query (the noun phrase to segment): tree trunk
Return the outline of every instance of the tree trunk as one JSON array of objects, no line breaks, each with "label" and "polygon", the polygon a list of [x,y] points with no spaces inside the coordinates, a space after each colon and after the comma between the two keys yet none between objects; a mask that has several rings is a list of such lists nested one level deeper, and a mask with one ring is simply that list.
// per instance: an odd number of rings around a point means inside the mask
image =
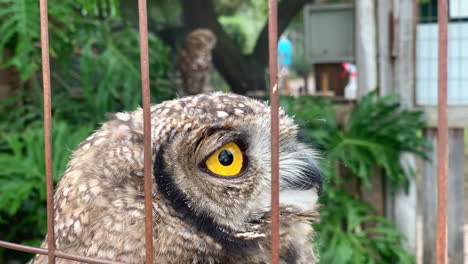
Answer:
[{"label": "tree trunk", "polygon": [[[268,64],[268,25],[267,21],[258,38],[253,53],[248,55],[243,55],[240,48],[236,46],[232,40],[223,29],[217,18],[214,8],[212,0],[181,0],[183,15],[184,25],[191,30],[198,28],[209,28],[215,33],[218,39],[217,45],[213,53],[213,60],[216,67],[222,76],[223,76],[233,92],[243,94],[250,90],[265,90],[267,77],[266,72]],[[291,20],[297,15],[308,0],[288,0],[279,3],[278,12],[278,35],[284,31]]]}]

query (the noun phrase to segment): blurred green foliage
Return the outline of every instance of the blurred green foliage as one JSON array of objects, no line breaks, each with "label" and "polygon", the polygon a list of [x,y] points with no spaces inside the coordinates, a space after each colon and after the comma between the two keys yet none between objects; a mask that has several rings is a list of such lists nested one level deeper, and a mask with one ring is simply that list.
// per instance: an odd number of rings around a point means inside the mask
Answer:
[{"label": "blurred green foliage", "polygon": [[[73,149],[97,127],[99,123],[104,121],[106,113],[127,110],[135,110],[141,103],[139,41],[138,31],[126,23],[120,13],[119,0],[100,1],[90,0],[49,0],[49,24],[52,90],[53,122],[53,174],[56,181],[64,169]],[[41,65],[39,18],[39,2],[35,0],[0,0],[0,51],[6,49],[11,50],[11,56],[0,59],[1,67],[14,66],[19,73],[25,87],[0,103],[0,206],[0,239],[39,246],[46,231],[44,147],[42,115]],[[152,102],[158,102],[175,97],[175,92],[171,87],[172,60],[169,48],[151,32],[149,36],[150,56],[150,74]],[[0,248],[0,264],[14,259],[25,262],[31,255]]]},{"label": "blurred green foliage", "polygon": [[[49,19],[50,49],[53,87],[55,100],[60,104],[62,97],[70,97],[81,107],[92,111],[94,116],[101,116],[107,111],[114,111],[124,108],[135,108],[141,101],[141,94],[133,92],[140,86],[139,39],[138,31],[134,28],[127,25],[120,14],[117,0],[107,1],[99,1],[83,0],[79,1],[65,0],[49,1]],[[19,72],[23,80],[29,80],[31,88],[39,89],[39,76],[37,71],[41,62],[39,43],[40,39],[38,2],[34,0],[15,1],[11,0],[0,0],[0,34],[2,38],[0,42],[0,50],[7,49],[12,51],[13,55],[2,63],[1,67],[15,66]],[[161,101],[173,97],[174,93],[168,81],[171,70],[170,49],[154,35],[149,33],[150,55],[150,68],[151,88],[155,98]],[[110,5],[106,6],[96,5],[101,2]]]},{"label": "blurred green foliage", "polygon": [[[335,107],[329,99],[306,96],[297,99],[283,98],[281,104],[289,114],[293,115],[303,130],[303,137],[317,147],[322,154],[321,163],[326,181],[323,195],[321,199],[321,222],[315,225],[317,232],[318,250],[322,263],[415,263],[414,257],[402,248],[404,238],[396,229],[388,219],[377,215],[372,207],[347,193],[342,186],[355,178],[362,187],[369,186],[377,168],[384,171],[384,175],[394,188],[403,188],[408,186],[408,179],[413,176],[412,172],[405,169],[398,157],[403,153],[412,153],[425,159],[422,150],[428,145],[419,132],[426,126],[422,119],[423,112],[402,110],[395,97],[389,96],[381,98],[373,91],[355,105],[350,117],[345,125],[339,123],[336,118]],[[338,171],[340,166],[347,168],[351,173],[342,176]]]},{"label": "blurred green foliage", "polygon": [[230,36],[233,41],[241,50],[244,54],[248,54],[252,52],[256,43],[258,35],[262,29],[267,18],[268,6],[267,1],[247,0],[221,0],[219,1],[215,1],[217,11],[220,16],[219,21],[228,35]]}]

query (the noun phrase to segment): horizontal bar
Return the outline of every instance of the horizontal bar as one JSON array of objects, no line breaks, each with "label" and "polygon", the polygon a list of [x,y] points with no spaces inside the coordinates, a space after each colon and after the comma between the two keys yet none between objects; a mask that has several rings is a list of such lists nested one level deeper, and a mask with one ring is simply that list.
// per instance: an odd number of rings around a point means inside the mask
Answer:
[{"label": "horizontal bar", "polygon": [[[67,253],[57,250],[55,250],[55,257],[66,259],[83,262],[94,264],[124,264],[123,262],[119,262],[89,257],[76,255]],[[2,247],[14,250],[43,255],[48,255],[48,249],[42,248],[23,245],[9,242],[0,240],[0,247]]]}]

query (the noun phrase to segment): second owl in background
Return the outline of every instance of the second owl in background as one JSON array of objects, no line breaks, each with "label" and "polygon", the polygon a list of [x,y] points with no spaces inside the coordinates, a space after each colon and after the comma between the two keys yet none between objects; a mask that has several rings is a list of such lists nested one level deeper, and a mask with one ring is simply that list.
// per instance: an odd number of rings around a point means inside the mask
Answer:
[{"label": "second owl in background", "polygon": [[193,95],[210,91],[207,87],[207,83],[210,74],[212,62],[212,51],[216,44],[217,39],[214,33],[208,29],[196,29],[188,34],[185,40],[184,46],[179,55],[177,62],[177,69],[178,79],[177,92],[179,96]]}]

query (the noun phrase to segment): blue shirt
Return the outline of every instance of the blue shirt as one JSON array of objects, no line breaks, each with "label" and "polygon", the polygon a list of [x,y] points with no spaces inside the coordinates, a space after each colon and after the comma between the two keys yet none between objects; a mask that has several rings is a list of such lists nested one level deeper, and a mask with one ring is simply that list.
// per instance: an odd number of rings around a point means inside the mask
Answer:
[{"label": "blue shirt", "polygon": [[278,43],[278,61],[279,65],[284,66],[290,66],[292,62],[292,44],[290,40],[286,39],[281,39]]}]

